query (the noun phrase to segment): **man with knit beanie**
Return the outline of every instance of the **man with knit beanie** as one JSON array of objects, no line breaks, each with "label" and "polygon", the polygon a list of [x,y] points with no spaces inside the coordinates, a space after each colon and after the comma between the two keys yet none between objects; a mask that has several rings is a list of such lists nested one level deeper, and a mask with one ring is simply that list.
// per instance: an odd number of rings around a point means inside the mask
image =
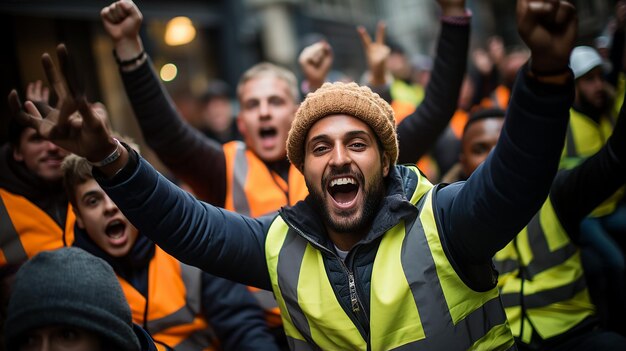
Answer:
[{"label": "man with knit beanie", "polygon": [[77,248],[62,248],[57,250],[41,252],[25,263],[18,271],[8,307],[5,334],[6,349],[11,351],[16,350],[43,350],[45,344],[50,350],[60,346],[77,351],[120,350],[124,351],[157,350],[153,342],[145,331],[132,323],[131,313],[121,288],[112,269],[105,261]]},{"label": "man with knit beanie", "polygon": [[[104,190],[141,232],[146,232],[160,247],[182,260],[217,275],[268,290],[276,295],[290,348],[300,350],[389,350],[393,349],[490,350],[516,349],[496,288],[497,278],[490,258],[513,238],[543,203],[557,168],[573,93],[573,78],[567,62],[576,36],[576,13],[567,1],[518,0],[518,25],[520,34],[532,52],[532,58],[518,76],[502,135],[492,155],[467,181],[434,187],[415,167],[396,165],[398,150],[393,114],[388,104],[368,88],[349,83],[326,84],[306,98],[297,111],[287,142],[288,158],[304,175],[310,195],[292,207],[283,207],[278,214],[254,219],[201,202],[168,182],[132,150],[112,139],[103,120],[92,114],[84,98],[68,96],[43,119],[28,103],[24,112],[14,91],[9,98],[14,113],[25,123],[37,128],[42,135],[95,163],[94,175]],[[63,77],[48,56],[44,56],[44,65],[56,88],[64,85]],[[66,111],[76,105],[85,120],[69,123]],[[60,60],[68,53],[60,46]]]}]

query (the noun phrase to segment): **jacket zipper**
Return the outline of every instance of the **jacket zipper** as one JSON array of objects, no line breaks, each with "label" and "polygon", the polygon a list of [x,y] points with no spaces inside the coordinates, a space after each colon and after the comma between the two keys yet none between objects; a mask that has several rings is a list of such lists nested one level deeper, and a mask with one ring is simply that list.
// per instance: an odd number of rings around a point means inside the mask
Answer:
[{"label": "jacket zipper", "polygon": [[362,328],[360,321],[362,315],[367,323],[366,325],[369,326],[369,321],[362,306],[356,287],[356,281],[353,273],[347,266],[343,260],[334,252],[319,244],[297,227],[295,226],[283,217],[283,219],[287,224],[312,245],[320,250],[329,254],[339,261],[348,279],[349,285],[352,316],[349,315],[359,330],[362,336],[367,340],[369,340],[369,333]]}]

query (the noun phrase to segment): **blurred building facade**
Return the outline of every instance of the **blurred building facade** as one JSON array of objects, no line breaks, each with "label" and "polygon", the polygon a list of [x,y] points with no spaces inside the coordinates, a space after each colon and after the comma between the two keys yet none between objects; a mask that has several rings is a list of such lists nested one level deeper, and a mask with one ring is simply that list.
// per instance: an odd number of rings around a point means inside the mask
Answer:
[{"label": "blurred building facade", "polygon": [[[439,31],[438,4],[433,0],[178,0],[136,1],[144,16],[142,38],[157,70],[170,62],[178,68],[176,78],[164,84],[173,95],[197,94],[202,91],[211,78],[227,81],[234,91],[240,73],[258,61],[267,60],[298,71],[297,58],[300,50],[315,38],[325,38],[333,47],[335,58],[334,69],[349,79],[357,80],[366,68],[361,43],[356,31],[356,25],[363,25],[373,34],[378,20],[385,20],[388,26],[387,35],[406,50],[407,54],[433,54],[434,40]],[[41,52],[53,52],[56,43],[65,42],[74,58],[90,99],[104,102],[109,108],[114,128],[141,141],[140,135],[133,119],[128,117],[132,112],[126,99],[112,54],[112,46],[101,25],[99,12],[110,1],[94,0],[65,0],[61,1],[33,0],[1,0],[0,5],[0,23],[5,54],[1,55],[2,85],[0,92],[6,97],[12,87],[24,89],[27,83],[44,77],[40,62]],[[511,0],[466,0],[473,13],[472,46],[480,45],[492,34],[502,35],[506,44],[519,44],[515,24],[515,2]],[[588,43],[603,31],[613,11],[614,0],[575,0],[580,12],[580,42]],[[196,30],[196,37],[188,44],[172,46],[166,44],[164,38],[168,21],[175,16],[188,16]],[[6,140],[6,123],[9,110],[3,97],[0,128],[0,142]]]}]

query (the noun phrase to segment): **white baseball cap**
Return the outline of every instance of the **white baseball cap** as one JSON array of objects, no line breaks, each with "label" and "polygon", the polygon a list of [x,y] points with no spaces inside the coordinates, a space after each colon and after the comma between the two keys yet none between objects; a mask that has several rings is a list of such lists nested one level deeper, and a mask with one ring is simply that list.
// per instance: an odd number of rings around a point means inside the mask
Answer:
[{"label": "white baseball cap", "polygon": [[570,67],[574,74],[574,78],[577,79],[597,67],[603,67],[604,62],[598,52],[594,48],[587,46],[579,46],[574,48],[571,54],[570,59]]}]

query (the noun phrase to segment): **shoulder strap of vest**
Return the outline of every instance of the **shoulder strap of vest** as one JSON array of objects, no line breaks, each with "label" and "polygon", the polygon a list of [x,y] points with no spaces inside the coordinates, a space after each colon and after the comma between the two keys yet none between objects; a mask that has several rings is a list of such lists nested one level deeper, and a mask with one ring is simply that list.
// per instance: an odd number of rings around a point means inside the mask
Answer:
[{"label": "shoulder strap of vest", "polygon": [[424,198],[427,191],[431,189],[433,185],[427,178],[416,166],[411,165],[404,167],[411,173],[403,174],[403,189],[409,200],[412,204],[416,205],[420,199]]},{"label": "shoulder strap of vest", "polygon": [[246,215],[250,215],[250,208],[244,188],[248,174],[248,161],[246,155],[246,148],[245,144],[241,142],[237,142],[232,175],[233,179],[232,185],[234,209],[238,213]]},{"label": "shoulder strap of vest", "polygon": [[0,248],[4,256],[5,263],[12,264],[17,264],[22,262],[28,258],[28,256],[20,240],[19,235],[16,230],[10,217],[2,196],[0,195],[0,233],[3,233],[0,237]]}]

